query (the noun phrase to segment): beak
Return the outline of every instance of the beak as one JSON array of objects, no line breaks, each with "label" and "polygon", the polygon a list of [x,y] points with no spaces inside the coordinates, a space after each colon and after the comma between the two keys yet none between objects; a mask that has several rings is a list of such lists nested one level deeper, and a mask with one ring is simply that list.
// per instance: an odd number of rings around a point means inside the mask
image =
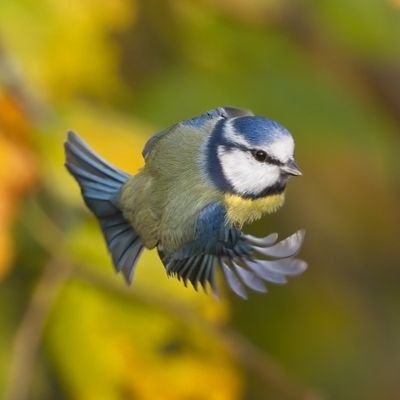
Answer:
[{"label": "beak", "polygon": [[297,165],[294,159],[290,159],[285,165],[281,167],[281,170],[287,174],[295,176],[301,176],[302,174]]}]

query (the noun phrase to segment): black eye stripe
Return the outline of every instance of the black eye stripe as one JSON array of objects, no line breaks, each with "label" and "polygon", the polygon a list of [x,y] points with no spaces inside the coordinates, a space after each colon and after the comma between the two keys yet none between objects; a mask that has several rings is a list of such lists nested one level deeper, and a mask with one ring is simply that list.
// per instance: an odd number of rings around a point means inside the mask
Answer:
[{"label": "black eye stripe", "polygon": [[[238,143],[230,142],[226,142],[225,147],[228,149],[233,149],[237,148],[240,149],[245,152],[250,152],[255,159],[260,162],[263,162],[278,166],[282,166],[285,164],[284,163],[266,153],[265,150],[257,149],[252,149]],[[255,156],[255,153],[260,152],[260,151],[266,154],[266,158],[262,161],[258,160]]]},{"label": "black eye stripe", "polygon": [[283,164],[283,163],[267,154],[264,150],[251,149],[250,151],[253,156],[256,160],[260,162],[264,162],[275,165],[280,166],[284,165]]}]

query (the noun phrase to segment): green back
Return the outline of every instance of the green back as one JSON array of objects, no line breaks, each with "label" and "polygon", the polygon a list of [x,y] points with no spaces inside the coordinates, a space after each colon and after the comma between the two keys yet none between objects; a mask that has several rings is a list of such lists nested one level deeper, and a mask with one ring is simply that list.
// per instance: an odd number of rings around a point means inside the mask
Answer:
[{"label": "green back", "polygon": [[201,149],[216,121],[211,121],[200,128],[179,124],[157,139],[146,159],[146,164],[139,174],[129,180],[122,190],[120,203],[125,217],[131,222],[134,228],[139,234],[147,247],[152,248],[160,242],[165,252],[171,252],[177,249],[183,244],[193,239],[197,213],[208,204],[215,201],[221,201],[223,196],[212,184],[207,181],[201,171]]}]

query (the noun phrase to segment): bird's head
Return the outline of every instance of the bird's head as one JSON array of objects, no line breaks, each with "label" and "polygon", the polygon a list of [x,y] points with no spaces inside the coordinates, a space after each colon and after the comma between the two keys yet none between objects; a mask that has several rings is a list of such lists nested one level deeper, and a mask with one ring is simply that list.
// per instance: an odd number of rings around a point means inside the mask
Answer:
[{"label": "bird's head", "polygon": [[209,179],[222,191],[236,194],[245,198],[258,198],[281,193],[285,190],[289,177],[302,175],[294,160],[294,141],[292,135],[283,126],[272,120],[256,116],[247,115],[230,118],[221,118],[216,124],[205,147],[204,164]]}]

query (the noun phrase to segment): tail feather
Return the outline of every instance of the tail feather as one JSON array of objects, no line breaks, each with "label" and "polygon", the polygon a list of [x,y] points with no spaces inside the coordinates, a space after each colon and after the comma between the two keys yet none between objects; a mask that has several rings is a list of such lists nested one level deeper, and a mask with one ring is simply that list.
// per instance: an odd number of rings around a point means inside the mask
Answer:
[{"label": "tail feather", "polygon": [[118,182],[122,184],[131,176],[118,169],[93,152],[85,142],[77,135],[73,132],[68,132],[68,137],[66,145],[71,147],[73,151],[68,155],[73,163],[79,167],[81,167],[87,172],[91,172],[102,177],[107,177],[112,179],[112,182]]},{"label": "tail feather", "polygon": [[66,159],[65,166],[79,184],[85,203],[98,219],[116,270],[122,272],[127,282],[131,284],[136,264],[144,247],[138,235],[130,224],[123,216],[118,204],[119,193],[123,185],[131,176],[113,166],[93,152],[75,133],[69,132],[65,145]]},{"label": "tail feather", "polygon": [[119,265],[122,266],[122,272],[127,282],[131,283],[133,278],[134,270],[135,272],[136,265],[144,248],[140,241],[138,237],[131,242],[130,246],[126,249],[125,254],[121,257]]}]

